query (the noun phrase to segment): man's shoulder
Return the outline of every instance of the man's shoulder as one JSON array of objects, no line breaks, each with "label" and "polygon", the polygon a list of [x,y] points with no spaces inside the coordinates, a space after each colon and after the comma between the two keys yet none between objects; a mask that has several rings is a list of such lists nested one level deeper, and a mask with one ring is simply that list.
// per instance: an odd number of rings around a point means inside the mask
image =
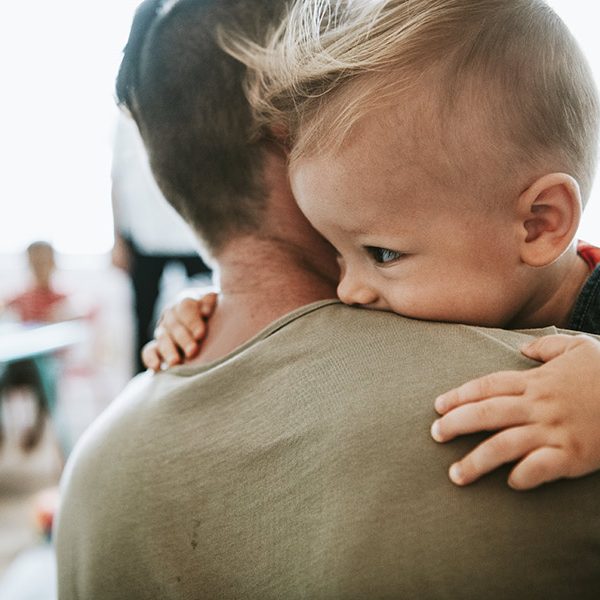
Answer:
[{"label": "man's shoulder", "polygon": [[89,474],[92,478],[96,468],[102,468],[107,456],[119,454],[121,447],[131,438],[132,428],[143,417],[145,406],[151,400],[156,383],[151,373],[147,372],[134,377],[124,389],[84,432],[76,444],[66,465],[62,480],[62,485],[73,484],[72,480],[79,477],[79,472]]},{"label": "man's shoulder", "polygon": [[417,352],[424,351],[432,357],[454,347],[462,349],[472,345],[482,352],[514,353],[528,337],[557,333],[556,329],[552,327],[537,330],[523,331],[506,330],[453,323],[426,321],[408,318],[394,313],[353,307],[336,302],[311,304],[289,315],[272,326],[272,330],[268,332],[268,337],[279,336],[283,345],[288,342],[287,338],[295,337],[297,344],[328,346],[341,353],[348,351],[348,345],[353,346],[353,353],[372,350],[373,345],[393,353]]}]

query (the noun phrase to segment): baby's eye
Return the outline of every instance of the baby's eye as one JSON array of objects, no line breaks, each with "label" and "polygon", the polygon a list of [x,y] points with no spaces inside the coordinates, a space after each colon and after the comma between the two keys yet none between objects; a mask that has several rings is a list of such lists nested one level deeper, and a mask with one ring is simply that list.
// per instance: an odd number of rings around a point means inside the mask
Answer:
[{"label": "baby's eye", "polygon": [[366,249],[368,253],[372,256],[376,263],[383,264],[389,263],[399,259],[403,257],[404,253],[385,248],[367,246]]}]

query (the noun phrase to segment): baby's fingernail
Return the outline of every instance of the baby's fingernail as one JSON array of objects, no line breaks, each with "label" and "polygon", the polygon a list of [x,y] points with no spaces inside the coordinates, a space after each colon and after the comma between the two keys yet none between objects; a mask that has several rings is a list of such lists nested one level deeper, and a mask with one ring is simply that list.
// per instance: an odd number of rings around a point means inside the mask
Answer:
[{"label": "baby's fingernail", "polygon": [[185,351],[186,355],[190,356],[191,355],[196,351],[196,344],[190,344],[186,347]]},{"label": "baby's fingernail", "polygon": [[463,485],[463,475],[462,470],[459,464],[455,463],[450,467],[449,472],[449,477],[452,482],[458,485]]},{"label": "baby's fingernail", "polygon": [[443,440],[441,435],[440,428],[439,419],[435,421],[434,421],[432,425],[430,430],[432,438],[436,441],[438,442],[442,442]]},{"label": "baby's fingernail", "polygon": [[435,399],[434,404],[435,409],[439,412],[445,410],[448,402],[448,394],[445,393],[440,395]]},{"label": "baby's fingernail", "polygon": [[206,317],[210,316],[214,308],[213,303],[208,303],[210,304],[203,304],[201,307],[201,314]]}]

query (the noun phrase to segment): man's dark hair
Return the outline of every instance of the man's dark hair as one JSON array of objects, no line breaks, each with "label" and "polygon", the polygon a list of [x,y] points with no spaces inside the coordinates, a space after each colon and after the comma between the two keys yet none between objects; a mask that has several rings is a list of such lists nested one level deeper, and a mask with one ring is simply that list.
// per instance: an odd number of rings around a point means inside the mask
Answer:
[{"label": "man's dark hair", "polygon": [[154,175],[166,198],[198,233],[211,253],[217,254],[232,236],[259,231],[266,199],[262,176],[264,145],[254,134],[252,113],[243,91],[245,67],[221,50],[216,39],[219,29],[241,30],[246,35],[260,37],[268,26],[275,23],[287,3],[282,0],[145,0],[137,9],[118,75],[116,89],[119,103],[127,108],[137,123],[145,143]]}]

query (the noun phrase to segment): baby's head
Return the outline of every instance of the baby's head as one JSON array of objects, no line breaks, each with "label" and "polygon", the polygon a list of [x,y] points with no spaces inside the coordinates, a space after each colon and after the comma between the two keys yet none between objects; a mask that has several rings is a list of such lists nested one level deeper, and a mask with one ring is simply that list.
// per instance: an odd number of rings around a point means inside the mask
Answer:
[{"label": "baby's head", "polygon": [[391,310],[414,317],[507,326],[537,324],[534,316],[550,300],[563,274],[560,267],[573,259],[573,239],[594,177],[598,128],[598,101],[587,63],[566,27],[545,3],[537,0],[354,0],[349,2],[300,0],[259,59],[250,56],[256,49],[231,48],[243,61],[257,64],[249,86],[250,96],[266,124],[285,122],[289,132],[291,181],[299,205],[312,223],[339,250],[343,273],[338,292],[344,302]]}]

